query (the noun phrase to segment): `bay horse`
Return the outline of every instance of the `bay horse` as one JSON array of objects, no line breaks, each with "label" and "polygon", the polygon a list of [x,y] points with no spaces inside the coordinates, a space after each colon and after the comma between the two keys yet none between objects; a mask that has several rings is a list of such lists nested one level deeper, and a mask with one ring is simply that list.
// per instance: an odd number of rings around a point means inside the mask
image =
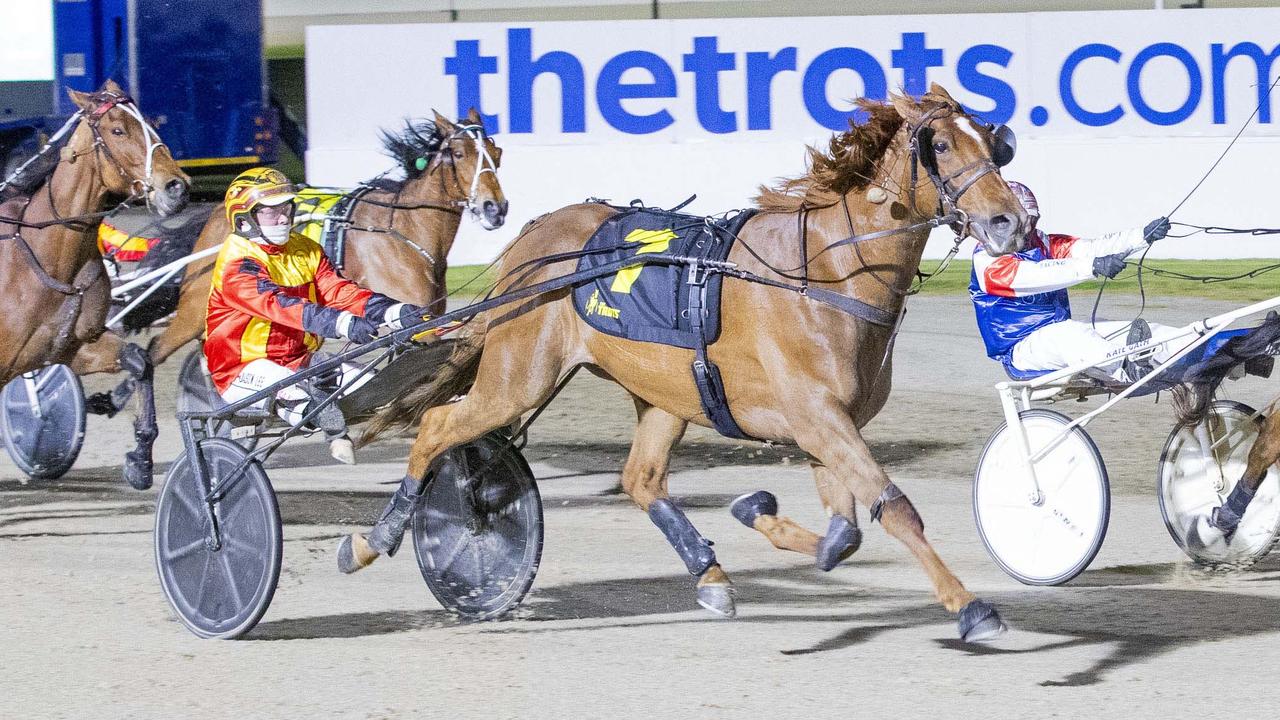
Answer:
[{"label": "bay horse", "polygon": [[[972,233],[992,255],[1019,251],[1028,218],[996,167],[997,133],[970,115],[936,84],[920,100],[893,94],[887,102],[859,101],[869,119],[832,139],[827,153],[811,148],[808,174],[760,191],[757,213],[738,232],[728,260],[759,278],[793,278],[781,268],[807,267],[807,282],[898,317],[933,224],[958,220],[960,235]],[[706,541],[667,496],[668,458],[690,422],[709,427],[690,368],[692,350],[622,339],[592,329],[576,313],[569,288],[480,315],[433,378],[381,412],[366,432],[366,440],[396,423],[421,418],[404,481],[372,532],[344,537],[337,552],[340,571],[353,572],[394,550],[412,513],[402,509],[423,496],[434,460],[447,450],[509,424],[546,401],[566,374],[580,365],[624,387],[633,397],[639,421],[622,477],[622,488],[662,531],[696,580],[698,603],[721,616],[735,613],[732,583]],[[811,457],[819,493],[827,511],[856,524],[855,503],[862,503],[922,564],[943,607],[956,614],[963,640],[984,640],[1005,630],[997,610],[968,591],[944,564],[926,538],[921,517],[872,456],[859,430],[883,407],[890,390],[891,328],[815,301],[797,288],[746,281],[724,274],[721,331],[708,356],[722,371],[725,397],[739,428],[757,439],[795,443]],[[499,270],[506,291],[516,282],[534,284],[567,274],[538,258],[574,254],[616,210],[599,202],[564,207],[529,225],[504,252]],[[753,525],[779,547],[814,555],[821,537],[789,520],[771,515]],[[465,391],[462,401],[446,402]]]},{"label": "bay horse", "polygon": [[[404,302],[431,307],[434,313],[445,311],[447,258],[466,210],[488,230],[502,227],[509,206],[496,175],[503,151],[484,130],[478,113],[474,109],[456,124],[434,112],[434,121],[408,124],[401,134],[383,133],[384,149],[399,162],[407,178],[403,182],[380,185],[359,197],[350,218],[342,275],[366,287]],[[151,340],[148,351],[157,365],[204,332],[213,258],[189,265],[180,292],[178,309],[169,326]],[[203,228],[193,252],[221,245],[231,232],[224,211],[213,211]]]},{"label": "bay horse", "polygon": [[50,364],[66,363],[78,374],[127,371],[140,391],[140,407],[134,424],[137,447],[127,453],[123,472],[127,483],[138,489],[147,489],[152,483],[151,446],[157,433],[152,388],[152,365],[144,350],[104,330],[110,303],[110,284],[96,242],[96,229],[112,199],[143,200],[165,217],[180,211],[187,203],[189,180],[134,103],[115,82],[108,80],[98,93],[67,92],[78,109],[65,128],[75,128],[41,178],[31,180],[27,192],[0,199],[0,284],[10,301],[0,319],[0,384]]}]

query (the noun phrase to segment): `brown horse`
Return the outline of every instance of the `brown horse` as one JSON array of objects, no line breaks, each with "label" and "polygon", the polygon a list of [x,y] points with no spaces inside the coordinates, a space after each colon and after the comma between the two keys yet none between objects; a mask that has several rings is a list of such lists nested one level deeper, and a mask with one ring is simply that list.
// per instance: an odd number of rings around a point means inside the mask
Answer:
[{"label": "brown horse", "polygon": [[[889,103],[861,102],[870,119],[833,139],[828,152],[810,151],[810,173],[759,194],[759,212],[740,229],[728,259],[740,269],[777,281],[802,258],[811,288],[806,293],[725,275],[720,333],[708,356],[721,369],[727,402],[739,427],[753,438],[795,443],[812,457],[819,492],[827,510],[855,523],[854,502],[863,503],[922,563],[942,604],[958,618],[963,639],[980,640],[1004,630],[996,610],[967,591],[946,567],[926,539],[918,512],[877,464],[858,430],[884,406],[890,387],[891,328],[814,301],[817,286],[879,308],[889,318],[897,315],[922,257],[931,221],[946,211],[996,255],[1019,250],[1027,217],[991,162],[998,140],[990,128],[976,122],[936,84],[921,100],[894,95]],[[690,372],[691,350],[618,338],[593,330],[576,314],[568,289],[482,314],[454,357],[432,380],[375,419],[374,434],[398,419],[411,420],[424,410],[404,482],[372,533],[345,537],[338,551],[339,568],[350,573],[395,549],[415,501],[423,494],[433,461],[450,448],[507,425],[546,401],[562,376],[579,365],[618,383],[632,394],[639,420],[631,452],[622,474],[623,489],[663,532],[697,580],[698,602],[728,617],[734,613],[732,585],[707,542],[667,497],[668,458],[690,422],[711,427]],[[528,227],[502,257],[502,274],[533,261],[537,271],[519,271],[520,282],[546,281],[566,273],[535,262],[539,257],[578,250],[616,209],[600,204],[582,204],[557,210]],[[779,547],[815,555],[820,536],[770,513],[753,524]],[[460,403],[438,403],[470,387]],[[866,242],[840,242],[861,232]]]},{"label": "brown horse", "polygon": [[112,334],[104,334],[106,314],[110,305],[110,282],[96,244],[96,228],[110,197],[145,200],[163,215],[171,215],[186,205],[189,181],[136,106],[117,84],[108,80],[102,91],[92,94],[68,91],[78,109],[75,128],[62,148],[58,162],[30,193],[0,201],[0,285],[12,300],[0,318],[0,385],[47,364],[66,363],[78,374],[127,370],[142,390],[140,411],[135,423],[136,449],[127,453],[124,476],[133,487],[143,490],[151,485],[151,445],[156,433],[151,386],[152,369],[144,351]]},{"label": "brown horse", "polygon": [[[362,195],[351,215],[343,274],[363,286],[405,302],[428,306],[439,312],[444,310],[446,261],[465,211],[469,211],[488,230],[502,226],[508,207],[496,174],[503,152],[484,131],[478,114],[474,110],[456,125],[435,112],[435,120],[408,126],[401,135],[384,134],[384,148],[401,163],[407,179],[401,184],[389,184]],[[149,351],[155,363],[163,362],[179,348],[204,334],[213,258],[189,265],[180,293],[179,305],[171,324],[150,342]],[[224,212],[214,211],[202,230],[194,251],[219,246],[231,232]]]}]

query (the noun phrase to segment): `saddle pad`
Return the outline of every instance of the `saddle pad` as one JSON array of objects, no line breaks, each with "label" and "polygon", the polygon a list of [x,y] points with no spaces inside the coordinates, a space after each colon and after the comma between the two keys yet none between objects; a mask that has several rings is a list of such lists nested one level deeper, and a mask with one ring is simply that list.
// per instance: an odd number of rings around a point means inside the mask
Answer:
[{"label": "saddle pad", "polygon": [[326,188],[302,188],[297,192],[294,229],[321,246],[324,253],[334,267],[340,270],[344,268],[345,258],[345,237],[355,205],[355,201],[373,188],[369,186],[362,186],[353,190]]},{"label": "saddle pad", "polygon": [[[688,319],[689,290],[686,283],[689,267],[685,265],[648,265],[639,263],[607,276],[587,281],[574,287],[574,305],[582,319],[597,330],[617,337],[694,349],[700,341]],[[578,272],[589,271],[598,266],[650,253],[663,253],[722,261],[728,256],[736,233],[755,211],[744,211],[723,220],[652,209],[622,208],[617,214],[607,218],[588,241],[577,267]],[[715,342],[719,332],[721,275],[713,272],[708,274],[704,288],[705,343]]]}]

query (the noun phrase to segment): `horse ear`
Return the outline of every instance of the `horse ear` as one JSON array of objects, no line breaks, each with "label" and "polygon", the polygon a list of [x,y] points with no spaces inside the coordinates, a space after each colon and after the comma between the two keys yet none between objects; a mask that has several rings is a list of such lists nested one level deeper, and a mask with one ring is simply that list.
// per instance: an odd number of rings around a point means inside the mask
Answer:
[{"label": "horse ear", "polygon": [[108,78],[104,83],[101,90],[118,95],[125,95],[123,88],[112,79]]},{"label": "horse ear", "polygon": [[444,134],[448,134],[454,131],[455,127],[453,123],[443,116],[437,111],[433,109],[434,122],[439,130]]},{"label": "horse ear", "polygon": [[88,112],[93,110],[96,104],[90,94],[77,91],[68,88],[67,93],[72,102],[76,104],[81,110]]},{"label": "horse ear", "polygon": [[899,115],[901,117],[908,122],[914,122],[919,118],[921,113],[918,105],[915,100],[904,94],[895,93],[891,93],[889,98],[891,103]]},{"label": "horse ear", "polygon": [[936,82],[931,82],[930,88],[928,94],[936,97],[954,106],[958,106],[960,104],[952,98],[948,91]]},{"label": "horse ear", "polygon": [[481,116],[475,107],[471,107],[466,115],[466,119],[470,124],[477,125],[481,125],[483,124]]}]

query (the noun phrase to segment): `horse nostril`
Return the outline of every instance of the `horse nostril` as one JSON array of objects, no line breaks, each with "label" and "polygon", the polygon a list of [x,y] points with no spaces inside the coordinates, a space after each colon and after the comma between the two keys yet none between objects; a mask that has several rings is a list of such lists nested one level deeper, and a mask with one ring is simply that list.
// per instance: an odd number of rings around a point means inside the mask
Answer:
[{"label": "horse nostril", "polygon": [[187,184],[181,180],[175,179],[168,182],[165,186],[165,190],[168,195],[172,197],[181,197],[185,195],[187,191]]}]

